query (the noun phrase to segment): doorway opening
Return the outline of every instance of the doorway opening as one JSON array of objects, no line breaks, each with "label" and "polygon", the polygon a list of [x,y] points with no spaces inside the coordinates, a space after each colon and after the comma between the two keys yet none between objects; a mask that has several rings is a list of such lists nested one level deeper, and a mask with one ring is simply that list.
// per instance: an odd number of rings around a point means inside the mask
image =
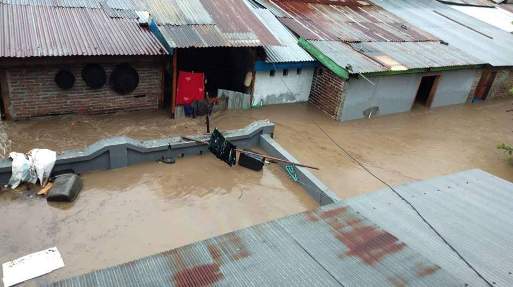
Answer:
[{"label": "doorway opening", "polygon": [[438,75],[435,75],[431,76],[426,76],[422,77],[421,82],[418,89],[414,103],[414,105],[419,105],[424,106],[429,108],[431,106],[438,82],[440,76]]},{"label": "doorway opening", "polygon": [[206,83],[205,82],[206,94],[210,97],[217,97],[218,89],[223,89],[240,92],[245,92],[244,81],[247,72],[253,70],[255,58],[254,51],[248,48],[228,48],[222,47],[220,48],[199,48],[181,49],[178,54],[178,70],[181,71],[203,73]]}]

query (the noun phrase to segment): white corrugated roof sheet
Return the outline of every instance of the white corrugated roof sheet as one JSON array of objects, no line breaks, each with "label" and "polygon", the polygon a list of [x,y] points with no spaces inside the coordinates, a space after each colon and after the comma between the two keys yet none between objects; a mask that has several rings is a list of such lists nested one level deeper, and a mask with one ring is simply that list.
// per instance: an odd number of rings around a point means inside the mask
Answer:
[{"label": "white corrugated roof sheet", "polygon": [[513,32],[513,13],[499,8],[494,8],[476,7],[464,6],[452,5],[451,7],[468,15],[508,32]]},{"label": "white corrugated roof sheet", "polygon": [[477,58],[486,63],[496,66],[513,66],[513,36],[509,33],[452,8],[448,5],[443,4],[433,0],[371,0],[371,1],[402,18],[421,29],[428,32],[445,41],[464,52]]}]

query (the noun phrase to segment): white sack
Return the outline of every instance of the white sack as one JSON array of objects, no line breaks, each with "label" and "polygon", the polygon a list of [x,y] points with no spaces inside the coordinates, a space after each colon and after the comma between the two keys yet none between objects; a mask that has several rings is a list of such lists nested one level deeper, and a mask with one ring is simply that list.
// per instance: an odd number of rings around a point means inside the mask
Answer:
[{"label": "white sack", "polygon": [[12,152],[8,155],[12,160],[12,174],[8,184],[9,187],[13,189],[17,188],[21,182],[25,182],[36,183],[37,179],[35,172],[35,170],[31,169],[31,161],[25,154],[21,153]]},{"label": "white sack", "polygon": [[47,182],[54,167],[56,160],[56,152],[46,149],[33,149],[27,154],[31,160],[31,165],[34,170],[41,185],[41,186],[45,186]]}]

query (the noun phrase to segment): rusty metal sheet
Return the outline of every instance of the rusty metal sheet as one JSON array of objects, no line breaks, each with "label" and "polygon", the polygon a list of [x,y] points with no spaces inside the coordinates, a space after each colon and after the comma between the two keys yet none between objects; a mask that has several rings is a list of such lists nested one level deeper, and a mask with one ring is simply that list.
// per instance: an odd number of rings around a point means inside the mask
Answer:
[{"label": "rusty metal sheet", "polygon": [[273,45],[279,45],[279,41],[275,39],[269,30],[264,26],[246,3],[241,0],[201,0],[201,1],[210,14],[221,31],[225,33],[246,33],[250,32],[255,34],[262,44]]},{"label": "rusty metal sheet", "polygon": [[375,225],[341,202],[317,210],[304,213],[230,233],[125,264],[54,283],[52,286],[72,287],[93,286],[292,286],[394,286],[463,286],[463,283],[407,246],[396,237]]},{"label": "rusty metal sheet", "polygon": [[[403,185],[395,188],[403,197],[408,199],[413,205],[466,260],[488,280],[489,284],[482,279],[443,242],[422,220],[409,206],[389,190],[385,189],[347,200],[349,205],[408,244],[412,248],[419,251],[434,263],[464,281],[466,286],[487,287],[492,285],[499,287],[513,286],[513,228],[513,183],[504,180],[481,170],[469,170],[458,173]],[[439,287],[444,284],[434,284]]]},{"label": "rusty metal sheet", "polygon": [[[433,41],[438,39],[426,32],[420,30],[394,15],[375,5],[365,5],[361,6],[351,5],[329,5],[314,3],[310,3],[307,1],[282,1],[274,0],[273,2],[289,14],[287,15],[300,23],[293,23],[288,27],[303,38],[311,40],[325,40],[351,42],[361,42],[382,41],[391,42],[418,41]],[[287,24],[292,20],[285,20],[284,23]]]},{"label": "rusty metal sheet", "polygon": [[16,5],[0,4],[0,17],[2,24],[0,28],[0,57],[32,57],[55,56],[80,56],[85,55],[89,56],[104,55],[160,55],[165,54],[164,48],[148,29],[140,26],[135,19],[112,19],[101,9]]}]

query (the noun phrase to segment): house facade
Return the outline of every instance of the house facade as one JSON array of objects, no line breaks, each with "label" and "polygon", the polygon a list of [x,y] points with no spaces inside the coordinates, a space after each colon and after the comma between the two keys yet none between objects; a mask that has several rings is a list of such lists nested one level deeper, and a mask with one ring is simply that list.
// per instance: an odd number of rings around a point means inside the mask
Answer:
[{"label": "house facade", "polygon": [[0,17],[3,22],[0,44],[0,85],[2,117],[12,119],[24,119],[41,116],[74,113],[89,114],[122,111],[145,110],[153,111],[158,109],[163,96],[163,68],[167,52],[145,25],[140,23],[138,15],[125,10],[102,6],[94,1],[55,6],[40,2],[21,2],[12,4],[0,3]]}]

